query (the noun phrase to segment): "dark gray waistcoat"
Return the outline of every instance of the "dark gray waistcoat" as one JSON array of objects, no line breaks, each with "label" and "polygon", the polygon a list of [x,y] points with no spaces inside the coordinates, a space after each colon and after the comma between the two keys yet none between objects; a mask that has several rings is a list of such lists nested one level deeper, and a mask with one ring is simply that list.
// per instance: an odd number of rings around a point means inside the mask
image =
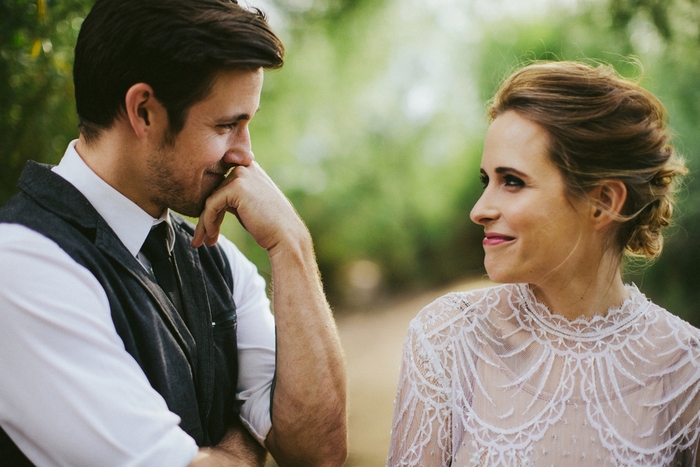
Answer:
[{"label": "dark gray waistcoat", "polygon": [[[200,446],[215,445],[224,434],[226,426],[236,410],[234,403],[237,375],[236,308],[232,297],[233,281],[230,266],[219,246],[190,248],[193,227],[180,217],[171,215],[176,237],[174,254],[183,285],[184,317],[180,315],[155,281],[125,247],[107,224],[78,190],[48,167],[34,162],[28,162],[18,184],[21,191],[0,210],[0,222],[22,224],[53,240],[70,256],[94,275],[103,287],[108,298],[115,327],[126,349],[142,368],[151,384],[164,398],[170,410],[182,418],[180,425]],[[0,428],[0,465],[31,465],[4,432]],[[46,388],[50,390],[51,382],[47,381]]]}]

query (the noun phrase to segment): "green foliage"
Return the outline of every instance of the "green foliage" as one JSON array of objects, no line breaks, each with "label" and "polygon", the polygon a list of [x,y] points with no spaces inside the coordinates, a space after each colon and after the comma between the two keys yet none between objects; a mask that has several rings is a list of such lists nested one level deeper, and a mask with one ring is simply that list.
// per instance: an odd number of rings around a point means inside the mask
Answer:
[{"label": "green foliage", "polygon": [[57,2],[19,0],[0,3],[0,133],[2,140],[0,147],[0,202],[4,203],[15,191],[15,183],[27,159],[33,159],[45,162],[56,162],[62,154],[69,140],[76,134],[77,122],[74,109],[71,72],[73,48],[82,19],[91,5],[92,1],[68,0]]},{"label": "green foliage", "polygon": [[614,27],[620,29],[627,27],[633,18],[640,13],[645,13],[650,17],[660,34],[667,39],[671,39],[672,31],[669,16],[669,8],[672,3],[667,0],[611,0],[610,5],[610,9]]},{"label": "green foliage", "polygon": [[613,28],[617,30],[628,30],[635,21],[649,21],[654,25],[657,32],[669,43],[685,36],[692,36],[696,42],[700,40],[700,3],[696,0],[610,0],[609,9],[613,24]]},{"label": "green foliage", "polygon": [[477,77],[482,99],[487,100],[493,96],[503,80],[517,68],[532,61],[541,60],[581,60],[594,64],[599,63],[612,64],[623,76],[634,77],[640,74],[639,64],[633,56],[634,50],[628,35],[615,30],[608,30],[603,20],[605,16],[599,8],[593,8],[578,12],[574,16],[562,14],[559,21],[551,21],[555,15],[530,23],[507,20],[490,26],[479,48],[477,67]]},{"label": "green foliage", "polygon": [[[292,200],[315,238],[317,256],[331,301],[338,303],[358,292],[348,281],[348,270],[359,261],[372,261],[382,272],[381,290],[394,291],[440,283],[475,272],[481,273],[482,252],[477,239],[480,235],[467,216],[477,194],[480,139],[447,109],[435,109],[428,118],[407,111],[407,97],[422,90],[410,76],[394,76],[407,71],[391,62],[406,59],[419,82],[426,69],[421,57],[400,57],[401,38],[394,37],[401,18],[372,5],[333,21],[333,28],[319,20],[291,32],[285,69],[267,74],[261,110],[251,125],[256,157]],[[227,234],[240,244],[249,241],[235,224],[227,223]]]},{"label": "green foliage", "polygon": [[[469,221],[469,211],[479,194],[478,167],[486,123],[483,109],[502,79],[524,61],[536,59],[583,59],[612,63],[623,75],[637,77],[668,106],[679,149],[694,172],[698,166],[700,99],[700,15],[698,0],[607,0],[580,2],[578,9],[558,9],[538,15],[485,14],[476,10],[489,2],[415,2],[404,0],[271,0],[288,52],[285,68],[266,74],[261,111],[251,125],[256,157],[292,200],[314,236],[318,259],[331,300],[336,304],[364,294],[370,300],[379,294],[438,284],[460,277],[482,273],[481,230]],[[16,0],[0,3],[0,204],[10,197],[26,158],[55,163],[77,131],[71,76],[73,48],[81,22],[94,0]],[[649,268],[630,270],[629,274],[651,298],[697,324],[693,305],[700,300],[700,288],[695,286],[695,261],[700,255],[700,189],[690,182],[679,206],[682,217],[660,260]],[[266,255],[232,217],[224,223],[224,230],[267,276],[270,272]],[[369,261],[382,273],[377,290],[361,290],[350,278],[353,265]]]}]

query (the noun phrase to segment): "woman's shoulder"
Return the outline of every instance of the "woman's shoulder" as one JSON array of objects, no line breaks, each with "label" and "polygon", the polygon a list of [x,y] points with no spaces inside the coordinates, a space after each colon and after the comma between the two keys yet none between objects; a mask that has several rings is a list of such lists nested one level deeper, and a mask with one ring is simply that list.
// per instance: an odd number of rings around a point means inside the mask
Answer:
[{"label": "woman's shoulder", "polygon": [[640,343],[640,348],[646,346],[643,357],[639,362],[638,367],[646,369],[646,373],[652,381],[661,378],[667,388],[663,398],[668,410],[678,412],[671,418],[677,418],[683,426],[691,424],[697,427],[700,423],[698,419],[700,411],[700,330],[659,305],[650,302],[650,307],[644,314],[644,344]]},{"label": "woman's shoulder", "polygon": [[491,297],[498,296],[498,286],[478,289],[447,293],[425,306],[410,323],[406,340],[404,344],[404,362],[406,368],[419,370],[413,377],[418,380],[426,380],[432,388],[449,386],[448,382],[453,366],[455,349],[464,349],[472,335],[469,331],[473,326],[477,326],[479,320],[486,312]]},{"label": "woman's shoulder", "polygon": [[646,368],[645,363],[650,366],[646,372],[652,375],[666,374],[662,369],[674,369],[667,374],[673,385],[700,384],[700,330],[681,318],[649,300],[635,288],[631,292],[644,300],[637,300],[643,313],[632,323],[635,331],[630,333],[635,342],[635,349],[642,352],[638,366]]},{"label": "woman's shoulder", "polygon": [[412,321],[411,326],[414,330],[426,335],[441,334],[459,331],[467,324],[484,316],[495,306],[501,302],[503,296],[509,294],[518,285],[506,284],[463,291],[450,292],[436,299],[424,307]]},{"label": "woman's shoulder", "polygon": [[656,346],[674,347],[681,351],[687,351],[698,352],[698,357],[700,357],[700,329],[692,325],[685,320],[667,310],[661,306],[650,301],[650,307],[645,315],[645,319],[650,323],[650,327],[655,331],[648,338],[658,341]]}]

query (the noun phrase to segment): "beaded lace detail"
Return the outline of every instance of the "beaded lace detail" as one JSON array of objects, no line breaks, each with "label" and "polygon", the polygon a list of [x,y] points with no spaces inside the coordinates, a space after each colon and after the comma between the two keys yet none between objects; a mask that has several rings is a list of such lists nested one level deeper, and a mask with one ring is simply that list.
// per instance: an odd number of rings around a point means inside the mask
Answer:
[{"label": "beaded lace detail", "polygon": [[649,466],[694,465],[700,427],[700,331],[647,300],[635,286],[627,286],[628,298],[621,306],[589,320],[582,317],[572,321],[551,313],[539,302],[526,284],[510,284],[476,291],[449,294],[428,305],[411,323],[405,345],[394,415],[391,446],[387,465],[394,466]]}]

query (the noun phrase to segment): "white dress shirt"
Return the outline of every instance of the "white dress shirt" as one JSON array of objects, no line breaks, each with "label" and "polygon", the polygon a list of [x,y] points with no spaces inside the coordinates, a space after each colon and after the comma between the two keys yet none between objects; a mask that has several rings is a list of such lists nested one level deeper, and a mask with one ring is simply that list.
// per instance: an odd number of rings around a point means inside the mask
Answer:
[{"label": "white dress shirt", "polygon": [[[165,401],[150,385],[144,373],[125,348],[114,327],[106,294],[97,279],[48,238],[21,225],[2,223],[0,227],[0,425],[31,461],[39,466],[124,466],[187,466],[198,452],[193,439],[178,427],[179,417],[168,410]],[[274,323],[263,280],[255,268],[230,241],[220,236],[219,243],[232,266],[238,325],[239,372],[237,398],[242,401],[241,418],[254,436],[262,443],[270,429],[270,387],[275,368]],[[83,161],[75,149],[72,141],[59,165],[52,169],[76,187],[106,221],[129,251],[136,257],[151,227],[163,219],[155,219],[98,177]]]}]

